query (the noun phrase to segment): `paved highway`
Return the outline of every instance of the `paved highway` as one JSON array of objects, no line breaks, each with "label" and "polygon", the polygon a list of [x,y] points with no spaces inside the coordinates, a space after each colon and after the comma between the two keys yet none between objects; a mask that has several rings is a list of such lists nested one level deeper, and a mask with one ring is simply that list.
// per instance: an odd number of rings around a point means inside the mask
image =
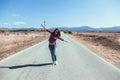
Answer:
[{"label": "paved highway", "polygon": [[66,35],[62,33],[62,37],[70,42],[70,43],[63,42],[59,40],[57,42],[57,51],[56,49],[58,61],[58,65],[53,65],[51,64],[51,60],[50,53],[48,47],[48,41],[46,40],[36,45],[17,53],[1,61],[0,62],[0,80],[120,80],[120,69],[117,68],[106,61],[98,56],[90,50],[88,49],[83,45],[77,42]]}]

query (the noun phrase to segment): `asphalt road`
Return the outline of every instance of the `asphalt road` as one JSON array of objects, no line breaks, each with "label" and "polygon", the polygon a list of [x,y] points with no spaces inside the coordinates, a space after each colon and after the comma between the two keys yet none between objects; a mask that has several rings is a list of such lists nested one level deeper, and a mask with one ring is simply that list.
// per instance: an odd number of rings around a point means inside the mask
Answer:
[{"label": "asphalt road", "polygon": [[69,37],[63,34],[62,33],[62,37],[70,42],[71,43],[66,43],[59,40],[57,42],[57,50],[56,50],[58,61],[58,65],[52,65],[51,62],[51,58],[50,53],[48,47],[48,41],[46,40],[36,45],[17,53],[1,61],[0,62],[0,80],[120,80],[120,69],[117,68],[106,61],[98,56],[90,50],[88,49],[83,45],[75,41]]}]

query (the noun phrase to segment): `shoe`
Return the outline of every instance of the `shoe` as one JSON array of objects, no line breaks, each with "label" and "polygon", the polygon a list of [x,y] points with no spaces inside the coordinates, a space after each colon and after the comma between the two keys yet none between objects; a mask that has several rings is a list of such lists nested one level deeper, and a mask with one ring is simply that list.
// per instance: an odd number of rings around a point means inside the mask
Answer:
[{"label": "shoe", "polygon": [[59,63],[56,61],[55,60],[54,65],[57,65]]}]

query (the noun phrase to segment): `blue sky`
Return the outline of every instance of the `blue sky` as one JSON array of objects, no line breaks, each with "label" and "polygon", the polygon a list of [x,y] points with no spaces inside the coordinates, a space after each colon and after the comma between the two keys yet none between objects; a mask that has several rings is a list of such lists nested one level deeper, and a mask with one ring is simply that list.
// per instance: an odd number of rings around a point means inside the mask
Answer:
[{"label": "blue sky", "polygon": [[46,24],[49,28],[52,27],[74,27],[85,26],[89,26],[97,28],[101,27],[105,27],[120,26],[120,0],[0,0],[0,27],[11,28],[28,28],[30,27],[39,28],[41,23],[43,23],[45,19],[46,20]]}]

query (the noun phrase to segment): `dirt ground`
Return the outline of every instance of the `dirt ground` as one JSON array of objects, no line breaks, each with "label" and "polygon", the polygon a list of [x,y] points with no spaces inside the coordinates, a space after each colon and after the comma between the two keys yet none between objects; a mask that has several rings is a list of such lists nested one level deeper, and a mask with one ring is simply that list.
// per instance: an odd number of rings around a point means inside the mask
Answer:
[{"label": "dirt ground", "polygon": [[120,68],[120,31],[116,32],[111,32],[113,31],[109,32],[104,32],[100,31],[94,32],[96,31],[92,32],[93,31],[89,32],[91,31],[87,32],[72,32],[72,36],[71,34],[70,36],[86,46],[97,54],[102,57],[106,60],[119,68]]},{"label": "dirt ground", "polygon": [[0,32],[0,60],[1,60],[11,55],[16,53],[17,52],[21,51],[22,50],[38,43],[48,38],[48,37],[47,33],[42,32],[38,31],[16,31],[18,32],[10,31],[5,31],[3,32],[4,31]]}]

